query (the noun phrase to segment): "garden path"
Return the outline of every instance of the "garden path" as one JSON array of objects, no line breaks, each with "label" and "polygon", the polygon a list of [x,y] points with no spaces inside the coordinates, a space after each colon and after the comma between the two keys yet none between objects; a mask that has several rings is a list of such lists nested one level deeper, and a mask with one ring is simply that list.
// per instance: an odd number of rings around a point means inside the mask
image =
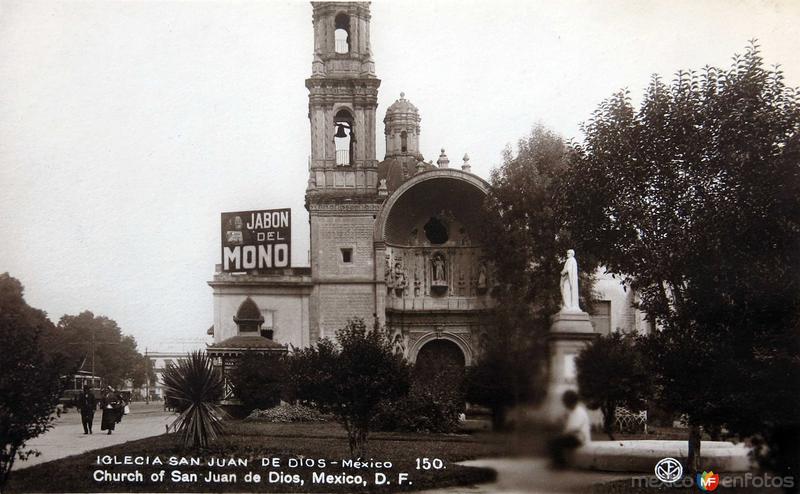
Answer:
[{"label": "garden path", "polygon": [[23,461],[16,460],[13,470],[19,470],[30,466],[105,447],[165,433],[166,427],[175,417],[175,413],[163,411],[163,402],[146,403],[134,401],[131,405],[131,413],[123,418],[112,435],[107,435],[105,431],[100,431],[100,410],[95,414],[92,435],[84,435],[79,412],[73,409],[56,420],[54,428],[27,443],[27,449],[39,450],[42,455]]}]

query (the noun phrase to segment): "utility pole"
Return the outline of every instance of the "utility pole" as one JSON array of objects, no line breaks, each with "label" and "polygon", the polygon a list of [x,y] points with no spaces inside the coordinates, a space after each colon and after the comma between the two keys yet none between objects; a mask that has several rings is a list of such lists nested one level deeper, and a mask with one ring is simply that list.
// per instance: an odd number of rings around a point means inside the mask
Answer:
[{"label": "utility pole", "polygon": [[146,394],[146,403],[149,404],[150,402],[150,395],[149,391],[150,383],[150,373],[149,375],[150,367],[150,362],[148,354],[148,349],[146,346],[145,353],[145,360]]},{"label": "utility pole", "polygon": [[91,333],[92,362],[92,371],[91,369],[92,375],[92,386],[94,386],[95,378],[95,347],[96,349],[95,340],[95,329],[93,325]]},{"label": "utility pole", "polygon": [[[98,343],[96,341],[96,331],[94,326],[92,326],[91,331],[90,346],[91,344],[91,386],[94,387],[95,383],[95,377],[96,373],[95,362],[96,347]],[[100,342],[99,344],[105,345],[117,345],[120,343],[116,342],[104,341],[106,342]],[[67,344],[74,345],[84,345],[86,342],[73,342]]]}]

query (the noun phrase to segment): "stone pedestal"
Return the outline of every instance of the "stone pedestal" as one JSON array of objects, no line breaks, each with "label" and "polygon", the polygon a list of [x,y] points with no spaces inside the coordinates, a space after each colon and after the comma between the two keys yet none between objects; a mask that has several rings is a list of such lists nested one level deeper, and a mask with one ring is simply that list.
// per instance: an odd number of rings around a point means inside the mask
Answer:
[{"label": "stone pedestal", "polygon": [[564,414],[566,410],[561,401],[562,394],[569,389],[577,391],[577,371],[575,365],[575,359],[582,349],[596,337],[589,314],[582,311],[562,311],[551,317],[551,325],[548,337],[548,383],[547,394],[542,409],[547,421],[553,423],[559,420]]}]

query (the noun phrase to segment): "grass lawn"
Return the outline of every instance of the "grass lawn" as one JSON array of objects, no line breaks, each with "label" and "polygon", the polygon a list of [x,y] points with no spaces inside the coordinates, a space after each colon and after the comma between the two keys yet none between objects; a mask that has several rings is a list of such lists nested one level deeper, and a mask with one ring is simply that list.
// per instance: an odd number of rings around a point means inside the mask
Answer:
[{"label": "grass lawn", "polygon": [[[513,453],[531,453],[528,443],[486,433],[473,435],[378,433],[371,434],[367,447],[370,459],[381,462],[392,462],[391,468],[344,468],[340,461],[349,458],[346,434],[337,423],[296,424],[276,424],[257,422],[231,422],[227,435],[215,442],[209,450],[199,454],[183,450],[177,445],[174,435],[163,435],[126,443],[30,467],[13,473],[5,492],[349,492],[414,490],[455,485],[467,485],[492,481],[495,474],[492,470],[459,466],[453,463],[467,459]],[[125,456],[160,458],[164,465],[98,465],[98,456],[116,456],[119,461]],[[335,475],[361,475],[368,485],[312,482],[314,472]],[[96,471],[141,473],[143,481],[96,481],[93,477]],[[208,458],[232,458],[248,459],[247,466],[208,467]],[[441,458],[443,468],[427,470],[417,468],[417,458]],[[289,459],[304,458],[308,461],[325,460],[326,466],[289,467]],[[202,465],[170,466],[169,458],[198,458]],[[298,477],[303,483],[288,481],[284,476],[281,482],[267,482],[270,472]],[[209,472],[216,474],[234,474],[222,482],[203,482]],[[179,471],[190,479],[192,474],[197,474],[197,481],[174,481],[170,479],[173,471]],[[280,458],[280,467],[262,466],[262,458]],[[376,472],[385,474],[391,484],[380,486],[375,483]],[[247,472],[261,474],[262,482],[244,482]],[[164,481],[152,481],[150,476],[162,470],[166,471]],[[407,483],[399,485],[399,473],[408,473]]]}]

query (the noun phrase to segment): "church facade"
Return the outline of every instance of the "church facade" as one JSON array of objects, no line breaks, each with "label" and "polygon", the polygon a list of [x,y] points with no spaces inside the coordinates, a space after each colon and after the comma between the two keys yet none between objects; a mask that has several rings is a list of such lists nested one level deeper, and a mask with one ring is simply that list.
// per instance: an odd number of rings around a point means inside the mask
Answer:
[{"label": "church facade", "polygon": [[[386,327],[396,346],[412,363],[420,360],[447,361],[462,366],[473,364],[478,355],[480,338],[491,336],[492,291],[493,273],[479,242],[479,217],[489,183],[472,173],[467,155],[454,167],[442,149],[435,164],[424,159],[420,149],[421,112],[402,94],[383,114],[385,156],[379,161],[375,155],[379,85],[370,44],[370,11],[368,2],[312,2],[314,45],[311,76],[304,82],[309,93],[308,111],[311,140],[311,153],[305,201],[310,223],[310,267],[280,269],[268,274],[216,272],[209,284],[213,289],[214,305],[213,345],[208,350],[222,352],[240,345],[244,336],[249,347],[275,348],[275,343],[302,347],[331,336],[354,316]],[[595,332],[603,333],[615,328],[634,329],[643,323],[631,307],[631,295],[620,288],[617,282],[601,277],[598,287],[601,301],[594,317]],[[254,305],[261,313],[255,324],[243,325],[245,309],[252,313]]]}]

